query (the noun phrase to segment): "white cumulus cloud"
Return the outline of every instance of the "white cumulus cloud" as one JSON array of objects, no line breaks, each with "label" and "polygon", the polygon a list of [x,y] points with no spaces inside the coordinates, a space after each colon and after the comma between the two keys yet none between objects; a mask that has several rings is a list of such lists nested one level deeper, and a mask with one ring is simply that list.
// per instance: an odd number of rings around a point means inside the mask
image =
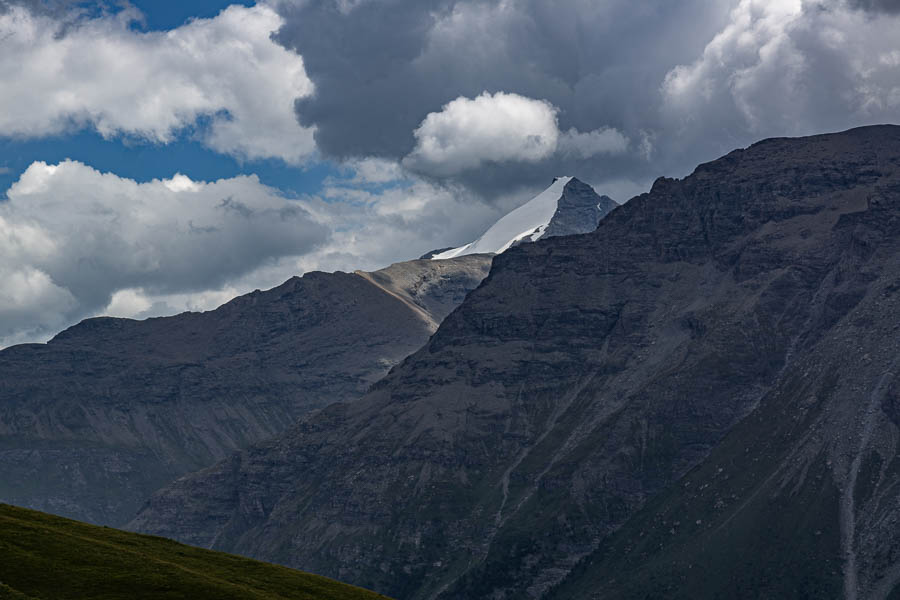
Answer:
[{"label": "white cumulus cloud", "polygon": [[671,68],[661,85],[663,112],[670,125],[669,136],[689,146],[692,138],[720,138],[730,147],[771,135],[804,135],[872,123],[897,121],[900,107],[900,71],[897,67],[899,17],[887,13],[874,17],[840,0],[740,0],[731,12],[728,24],[710,40],[698,60]]},{"label": "white cumulus cloud", "polygon": [[161,143],[171,142],[184,128],[199,126],[201,140],[212,149],[244,159],[279,158],[290,164],[301,164],[314,150],[313,130],[299,126],[293,113],[294,100],[312,94],[314,87],[306,74],[302,58],[274,42],[269,36],[282,25],[281,17],[265,4],[247,8],[235,4],[211,19],[197,19],[171,31],[142,33],[128,26],[137,15],[132,9],[104,16],[64,23],[49,16],[35,14],[20,6],[11,6],[0,18],[0,136],[26,138],[43,137],[89,126],[107,138],[123,135]]},{"label": "white cumulus cloud", "polygon": [[405,161],[409,166],[434,174],[450,174],[478,167],[485,161],[538,161],[548,157],[555,151],[559,133],[556,118],[557,109],[549,102],[501,92],[493,94],[485,92],[473,99],[461,97],[446,104],[441,111],[428,114],[414,133],[417,143],[416,147]]},{"label": "white cumulus cloud", "polygon": [[61,326],[109,307],[116,314],[145,310],[151,306],[142,297],[203,294],[219,299],[216,290],[237,291],[227,286],[277,262],[312,251],[326,240],[329,232],[298,203],[261,184],[255,176],[241,176],[209,183],[192,181],[184,175],[142,183],[97,171],[79,162],[66,161],[56,165],[34,162],[7,192],[8,200],[0,205],[0,341],[55,332]]},{"label": "white cumulus cloud", "polygon": [[429,113],[414,132],[416,147],[402,162],[409,169],[431,175],[444,176],[478,168],[487,162],[537,162],[547,159],[559,151],[585,158],[598,153],[619,153],[627,150],[628,140],[618,131],[608,128],[582,133],[573,128],[564,133],[559,130],[557,117],[559,109],[549,102],[512,93],[498,92],[493,94],[485,92],[474,98],[460,97],[444,105],[441,111]]}]

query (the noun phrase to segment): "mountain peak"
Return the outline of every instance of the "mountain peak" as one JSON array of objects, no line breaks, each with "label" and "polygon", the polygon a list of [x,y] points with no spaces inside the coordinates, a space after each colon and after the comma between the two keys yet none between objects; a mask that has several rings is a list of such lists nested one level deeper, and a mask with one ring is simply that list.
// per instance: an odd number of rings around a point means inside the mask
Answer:
[{"label": "mountain peak", "polygon": [[593,231],[605,215],[618,204],[605,196],[599,196],[590,186],[571,176],[555,177],[549,187],[526,203],[507,214],[500,219],[475,241],[460,247],[427,255],[433,259],[446,259],[468,254],[485,253],[499,254],[518,244],[536,241],[543,237],[578,234]]},{"label": "mountain peak", "polygon": [[605,195],[599,196],[591,186],[571,176],[564,186],[562,194],[557,202],[557,208],[541,237],[545,238],[586,233],[594,231],[603,217],[619,204]]}]

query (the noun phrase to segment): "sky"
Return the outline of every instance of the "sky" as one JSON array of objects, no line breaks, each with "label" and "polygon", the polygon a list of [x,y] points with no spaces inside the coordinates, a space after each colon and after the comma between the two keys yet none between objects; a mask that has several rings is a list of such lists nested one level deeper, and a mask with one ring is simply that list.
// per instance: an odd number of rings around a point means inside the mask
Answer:
[{"label": "sky", "polygon": [[100,315],[141,318],[214,308],[238,294],[271,287],[310,270],[369,270],[470,241],[506,213],[548,186],[556,175],[574,175],[622,203],[646,190],[658,176],[684,177],[698,164],[767,137],[806,135],[877,123],[900,123],[900,0],[388,0],[142,1],[0,0],[0,346],[45,340],[83,318]]}]

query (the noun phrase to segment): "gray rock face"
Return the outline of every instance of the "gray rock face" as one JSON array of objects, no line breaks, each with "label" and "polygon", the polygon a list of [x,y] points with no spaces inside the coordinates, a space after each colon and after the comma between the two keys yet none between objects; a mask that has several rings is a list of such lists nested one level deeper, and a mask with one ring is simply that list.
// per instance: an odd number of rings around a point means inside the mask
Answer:
[{"label": "gray rock face", "polygon": [[[721,581],[693,560],[734,544],[716,563],[733,575],[748,562],[742,550],[794,559],[778,566],[761,560],[719,598],[772,589],[775,597],[794,597],[775,581],[784,572],[798,573],[816,597],[887,597],[900,571],[896,530],[900,477],[897,387],[900,293],[900,128],[884,126],[809,138],[768,140],[699,167],[685,180],[658,179],[651,191],[613,211],[593,234],[546,239],[496,256],[490,275],[442,324],[431,340],[355,403],[331,405],[274,439],[234,454],[214,467],[181,479],[152,497],[131,528],[300,567],[409,599],[544,598],[559,584],[570,586],[558,598],[592,597],[589,573],[620,597],[634,597],[612,567],[593,571],[589,561],[627,552],[644,576],[665,571],[655,597],[714,597],[705,581]],[[823,541],[805,554],[791,554],[794,539]],[[629,537],[609,537],[621,528]]]},{"label": "gray rock face", "polygon": [[0,353],[0,501],[39,509],[96,523],[120,525],[128,521],[152,492],[181,475],[215,463],[237,449],[279,433],[303,415],[337,399],[354,400],[398,362],[426,342],[439,323],[487,273],[491,257],[469,256],[447,261],[413,261],[373,273],[310,273],[273,289],[239,297],[214,311],[138,321],[107,318],[89,319],[59,334],[50,343],[15,346]]},{"label": "gray rock face", "polygon": [[[814,277],[819,280],[795,315],[766,325],[780,331],[791,320],[799,326],[780,367],[751,413],[718,444],[712,453],[676,485],[667,488],[577,566],[552,596],[553,600],[667,598],[831,598],[878,600],[900,598],[900,358],[900,135],[896,127],[868,128],[819,139],[802,150],[823,161],[815,170],[793,163],[794,184],[774,179],[772,193],[782,197],[795,191],[823,199],[819,206],[805,202],[764,226],[754,244],[734,249],[754,261],[737,261],[734,277],[742,278],[781,256],[787,257],[778,282],[785,292]],[[784,151],[791,141],[775,140],[757,146],[759,152],[771,152],[773,160],[793,158]]]},{"label": "gray rock face", "polygon": [[612,210],[619,205],[607,196],[599,196],[592,187],[574,178],[563,188],[563,193],[558,202],[557,209],[541,239],[552,237],[588,233],[595,231],[601,220]]}]

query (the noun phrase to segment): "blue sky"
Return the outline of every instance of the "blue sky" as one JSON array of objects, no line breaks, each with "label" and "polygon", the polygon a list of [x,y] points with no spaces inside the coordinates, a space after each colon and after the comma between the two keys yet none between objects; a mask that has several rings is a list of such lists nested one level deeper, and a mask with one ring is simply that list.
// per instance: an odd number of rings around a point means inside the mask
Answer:
[{"label": "blue sky", "polygon": [[[210,150],[194,139],[195,126],[182,130],[175,141],[164,144],[152,143],[133,136],[115,136],[105,139],[95,131],[84,129],[41,138],[0,137],[0,198],[28,165],[37,160],[55,163],[67,158],[83,162],[96,168],[140,181],[170,177],[177,171],[197,180],[210,181],[242,174],[256,174],[265,184],[279,188],[287,194],[313,194],[319,192],[325,179],[340,172],[330,161],[311,161],[301,167],[289,166],[279,159],[243,160]],[[132,26],[145,31],[163,31],[176,28],[193,18],[212,18],[229,5],[254,6],[253,1],[235,2],[206,0],[177,2],[152,0],[132,0],[131,4],[144,14],[144,23]],[[93,3],[80,3],[86,7],[102,5]]]},{"label": "blue sky", "polygon": [[187,132],[182,133],[178,140],[164,145],[118,137],[106,140],[94,131],[82,130],[73,133],[38,139],[0,139],[0,189],[5,191],[31,163],[37,160],[55,163],[68,158],[86,163],[104,172],[110,172],[142,182],[157,178],[167,178],[179,172],[197,180],[210,181],[242,174],[257,174],[265,184],[279,188],[290,194],[313,194],[319,192],[325,179],[338,174],[339,170],[330,161],[315,161],[301,167],[290,166],[277,159],[244,161],[209,150],[200,143],[192,140]]},{"label": "blue sky", "polygon": [[209,18],[215,16],[224,8],[232,4],[240,4],[246,6],[251,6],[256,3],[251,1],[235,2],[227,2],[212,0],[173,1],[169,0],[130,0],[132,5],[140,9],[145,16],[147,29],[154,30],[165,30],[172,29],[181,25],[190,18]]}]

